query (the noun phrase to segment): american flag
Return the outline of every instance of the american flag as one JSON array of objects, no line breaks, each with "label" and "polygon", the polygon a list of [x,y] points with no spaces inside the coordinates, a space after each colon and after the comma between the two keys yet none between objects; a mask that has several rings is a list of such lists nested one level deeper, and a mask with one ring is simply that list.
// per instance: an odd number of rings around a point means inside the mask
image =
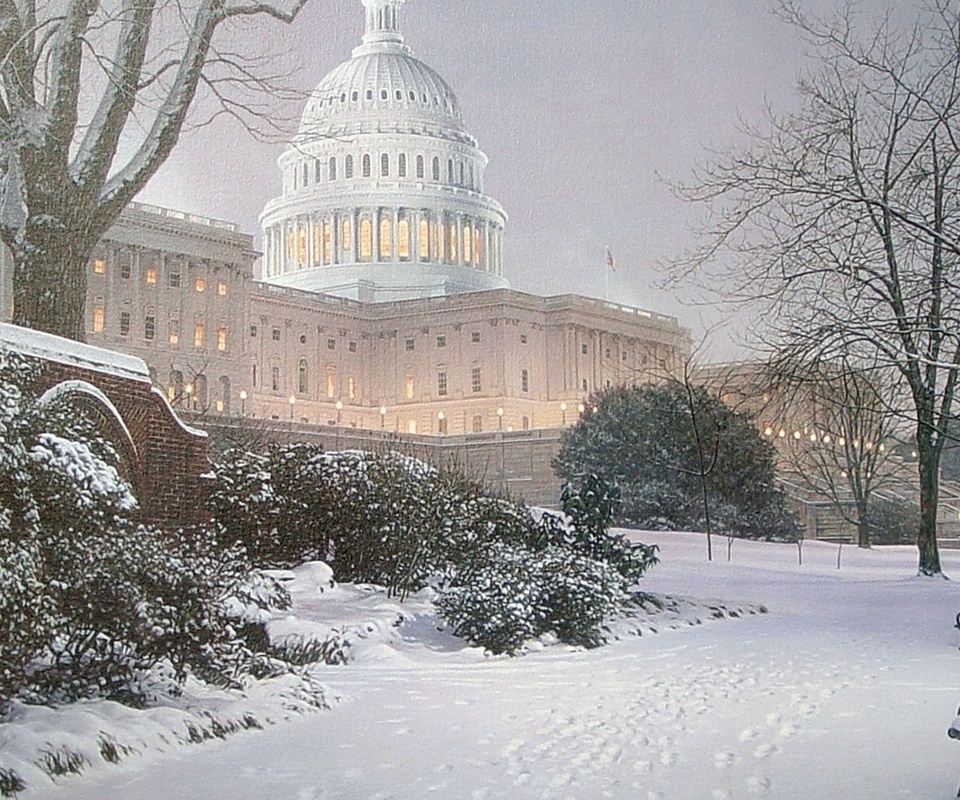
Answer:
[{"label": "american flag", "polygon": [[609,247],[606,247],[606,264],[612,271],[616,272],[616,261]]}]

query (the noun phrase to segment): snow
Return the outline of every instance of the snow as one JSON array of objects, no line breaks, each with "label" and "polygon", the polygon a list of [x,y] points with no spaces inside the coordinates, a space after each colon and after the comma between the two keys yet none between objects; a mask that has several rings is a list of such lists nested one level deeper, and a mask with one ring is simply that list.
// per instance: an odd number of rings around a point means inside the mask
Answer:
[{"label": "snow", "polygon": [[[960,583],[916,576],[916,550],[908,547],[863,551],[845,547],[837,570],[837,546],[807,541],[799,567],[796,546],[736,541],[731,559],[708,563],[702,535],[651,532],[640,538],[661,545],[661,562],[642,583],[646,592],[697,599],[674,602],[673,610],[621,628],[622,638],[593,651],[534,642],[520,658],[490,657],[439,630],[426,594],[401,604],[371,587],[332,585],[322,564],[285,574],[295,605],[271,623],[273,636],[338,633],[347,644],[348,664],[315,668],[333,710],[292,716],[292,721],[201,745],[136,756],[21,793],[25,798],[290,798],[294,800],[417,800],[421,798],[620,798],[624,800],[760,798],[953,798],[960,775],[960,749],[946,734],[960,699],[960,635],[952,625],[960,604]],[[65,714],[60,729],[72,731],[68,712],[27,709],[50,718],[44,735],[53,744],[54,714]],[[960,550],[942,553],[946,570],[960,575]],[[0,751],[9,752],[10,736],[0,728]],[[101,719],[98,730],[111,730],[112,720]]]}]

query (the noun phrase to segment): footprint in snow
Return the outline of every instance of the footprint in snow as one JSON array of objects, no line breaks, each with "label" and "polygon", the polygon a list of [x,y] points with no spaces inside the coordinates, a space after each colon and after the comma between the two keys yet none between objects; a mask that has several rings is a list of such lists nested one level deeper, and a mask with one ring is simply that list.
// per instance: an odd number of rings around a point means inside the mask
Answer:
[{"label": "footprint in snow", "polygon": [[771,789],[772,783],[768,777],[762,776],[751,776],[747,782],[748,790],[750,794],[755,796],[768,795]]},{"label": "footprint in snow", "polygon": [[635,763],[633,768],[635,772],[643,774],[651,773],[653,766],[652,762],[646,760],[642,760]]},{"label": "footprint in snow", "polygon": [[747,728],[740,733],[738,738],[739,742],[744,743],[751,741],[755,739],[759,736],[759,730],[752,728]]},{"label": "footprint in snow", "polygon": [[780,726],[779,733],[780,735],[787,738],[794,736],[800,730],[800,726],[795,723],[789,722]]},{"label": "footprint in snow", "polygon": [[719,752],[714,755],[714,764],[719,769],[727,769],[733,767],[737,761],[737,756],[731,752]]},{"label": "footprint in snow", "polygon": [[766,743],[757,747],[753,752],[753,757],[759,760],[768,758],[776,752],[778,748],[774,745]]},{"label": "footprint in snow", "polygon": [[677,758],[676,754],[670,751],[661,753],[659,760],[662,765],[667,766],[671,766],[676,762]]}]

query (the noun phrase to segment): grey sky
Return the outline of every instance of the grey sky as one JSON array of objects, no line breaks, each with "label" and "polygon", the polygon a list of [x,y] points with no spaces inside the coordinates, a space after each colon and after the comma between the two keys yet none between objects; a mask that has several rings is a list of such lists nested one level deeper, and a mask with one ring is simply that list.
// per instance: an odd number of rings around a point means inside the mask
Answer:
[{"label": "grey sky", "polygon": [[[765,101],[777,107],[789,107],[802,58],[794,33],[770,13],[764,0],[408,0],[401,20],[408,45],[449,82],[460,100],[468,126],[490,159],[485,188],[510,214],[505,246],[505,274],[515,288],[544,295],[570,291],[621,301],[678,317],[699,336],[701,310],[682,306],[674,295],[653,288],[662,275],[657,265],[688,247],[694,210],[674,199],[664,179],[681,179],[714,148],[738,141],[738,118],[758,119]],[[140,199],[236,222],[259,238],[258,215],[266,201],[280,192],[276,159],[283,146],[256,142],[236,124],[219,124],[186,134],[178,150]],[[292,27],[262,21],[249,33],[279,56],[279,63],[296,70],[292,81],[308,91],[359,42],[363,26],[360,0],[313,0]],[[604,248],[609,245],[617,259],[617,273],[604,275]],[[807,0],[805,6],[821,10],[840,6],[840,0]],[[729,345],[712,349],[713,357],[728,357]]]}]

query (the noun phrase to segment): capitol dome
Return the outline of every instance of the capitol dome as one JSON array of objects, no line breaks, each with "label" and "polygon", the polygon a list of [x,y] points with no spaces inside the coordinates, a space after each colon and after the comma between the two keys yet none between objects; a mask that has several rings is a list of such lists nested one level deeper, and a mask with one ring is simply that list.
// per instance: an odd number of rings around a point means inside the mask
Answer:
[{"label": "capitol dome", "polygon": [[307,102],[296,137],[278,161],[283,177],[283,194],[268,203],[262,215],[264,257],[263,278],[266,282],[375,302],[442,295],[504,287],[501,259],[505,214],[500,204],[483,193],[483,173],[488,161],[464,125],[461,109],[452,88],[431,68],[414,57],[400,32],[399,15],[404,0],[362,0],[366,13],[366,29],[361,46],[320,81]]}]

